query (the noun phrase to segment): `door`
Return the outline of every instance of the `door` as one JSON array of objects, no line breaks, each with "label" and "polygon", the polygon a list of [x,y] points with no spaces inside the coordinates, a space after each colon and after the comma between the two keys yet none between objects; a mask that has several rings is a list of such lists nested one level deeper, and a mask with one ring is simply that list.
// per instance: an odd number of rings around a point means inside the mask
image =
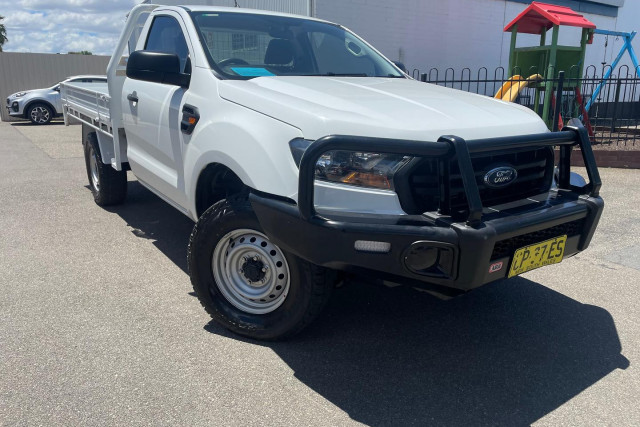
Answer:
[{"label": "door", "polygon": [[[180,130],[181,112],[189,90],[178,86],[128,79],[124,82],[121,99],[124,125],[127,137],[127,154],[130,166],[139,181],[183,210],[187,209],[183,163],[183,135]],[[189,49],[180,17],[164,12],[154,17],[143,46],[144,50],[177,54],[180,59],[182,73],[190,73]]]}]

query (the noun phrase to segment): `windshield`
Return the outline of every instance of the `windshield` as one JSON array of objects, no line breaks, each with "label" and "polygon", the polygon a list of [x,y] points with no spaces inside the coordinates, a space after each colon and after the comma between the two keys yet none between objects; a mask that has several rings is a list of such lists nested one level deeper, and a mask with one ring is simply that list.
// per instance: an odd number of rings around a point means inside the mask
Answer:
[{"label": "windshield", "polygon": [[405,77],[392,64],[355,35],[336,25],[305,19],[277,16],[241,13],[218,12],[214,13],[194,12],[192,16],[211,67],[225,77],[235,79],[245,79],[262,76],[343,76],[366,77]]}]

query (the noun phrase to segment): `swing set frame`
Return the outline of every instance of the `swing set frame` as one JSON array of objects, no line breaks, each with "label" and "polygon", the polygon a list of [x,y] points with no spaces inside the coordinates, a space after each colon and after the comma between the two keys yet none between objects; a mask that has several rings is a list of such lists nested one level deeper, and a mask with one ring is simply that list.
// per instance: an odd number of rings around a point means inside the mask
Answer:
[{"label": "swing set frame", "polygon": [[622,58],[625,52],[628,52],[634,67],[636,76],[640,76],[640,66],[635,52],[631,43],[636,34],[636,31],[629,32],[631,33],[597,29],[592,29],[593,33],[603,35],[620,37],[624,39],[623,46],[615,59],[604,75],[600,83],[599,83],[585,107],[585,112],[588,112],[590,108],[597,99],[601,90],[610,78],[614,69]]}]

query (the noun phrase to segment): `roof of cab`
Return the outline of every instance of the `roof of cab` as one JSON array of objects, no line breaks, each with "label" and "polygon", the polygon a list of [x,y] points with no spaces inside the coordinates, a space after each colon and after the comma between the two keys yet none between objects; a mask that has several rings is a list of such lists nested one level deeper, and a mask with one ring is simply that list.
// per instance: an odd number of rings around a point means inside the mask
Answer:
[{"label": "roof of cab", "polygon": [[[180,7],[192,12],[212,12],[241,13],[274,16],[290,17],[334,24],[332,22],[305,15],[300,15],[282,12],[277,12],[259,9],[255,9],[235,7],[213,6],[207,5],[191,4],[187,3],[183,4],[177,4],[180,2],[166,2],[146,1],[142,3],[154,4],[158,5],[160,10],[166,7]],[[160,3],[172,3],[170,4],[158,4]]]}]

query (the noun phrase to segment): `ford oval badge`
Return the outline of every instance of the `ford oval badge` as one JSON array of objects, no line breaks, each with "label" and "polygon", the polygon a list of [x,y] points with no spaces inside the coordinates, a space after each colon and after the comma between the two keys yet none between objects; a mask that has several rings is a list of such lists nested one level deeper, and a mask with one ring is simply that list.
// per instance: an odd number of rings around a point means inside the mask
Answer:
[{"label": "ford oval badge", "polygon": [[488,186],[493,188],[497,188],[504,187],[510,184],[517,179],[517,171],[515,168],[508,166],[500,166],[502,167],[497,167],[487,172],[484,176],[484,183]]}]

